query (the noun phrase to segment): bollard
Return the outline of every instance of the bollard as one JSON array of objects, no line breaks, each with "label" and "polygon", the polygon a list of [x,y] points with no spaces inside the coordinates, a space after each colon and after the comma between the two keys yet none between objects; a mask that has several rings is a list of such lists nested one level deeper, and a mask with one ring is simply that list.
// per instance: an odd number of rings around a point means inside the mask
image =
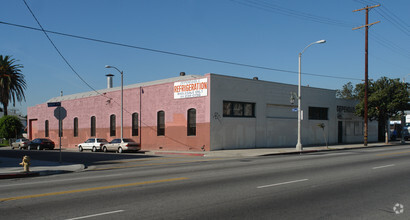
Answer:
[{"label": "bollard", "polygon": [[31,172],[29,171],[30,161],[30,157],[28,156],[24,156],[22,162],[18,164],[21,165],[22,165],[24,170],[24,172]]}]

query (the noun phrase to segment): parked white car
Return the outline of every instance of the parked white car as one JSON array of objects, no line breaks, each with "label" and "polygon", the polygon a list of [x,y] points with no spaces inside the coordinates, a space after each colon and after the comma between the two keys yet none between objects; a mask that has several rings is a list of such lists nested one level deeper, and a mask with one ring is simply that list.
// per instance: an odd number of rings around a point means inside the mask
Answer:
[{"label": "parked white car", "polygon": [[102,149],[104,152],[111,151],[115,151],[119,153],[121,153],[125,151],[137,151],[141,149],[140,145],[131,139],[125,138],[124,138],[122,143],[121,144],[121,139],[114,139],[110,142],[104,145]]},{"label": "parked white car", "polygon": [[108,142],[106,139],[98,138],[91,138],[80,144],[79,143],[78,148],[81,153],[84,150],[90,150],[94,152],[102,150],[104,145],[109,143]]}]

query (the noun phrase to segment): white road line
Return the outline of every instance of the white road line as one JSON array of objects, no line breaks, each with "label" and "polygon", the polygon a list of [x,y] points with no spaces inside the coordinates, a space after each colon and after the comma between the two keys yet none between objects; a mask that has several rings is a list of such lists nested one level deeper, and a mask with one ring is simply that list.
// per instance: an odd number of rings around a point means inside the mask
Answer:
[{"label": "white road line", "polygon": [[90,215],[79,217],[67,219],[68,220],[75,220],[88,218],[100,216],[104,215],[113,214],[125,211],[123,210],[118,210],[116,211],[107,212],[96,214]]},{"label": "white road line", "polygon": [[260,186],[257,187],[258,189],[263,188],[276,186],[283,185],[287,184],[300,182],[307,181],[309,180],[307,179],[300,179],[302,180],[297,180],[285,182],[268,185]]},{"label": "white road line", "polygon": [[382,166],[376,167],[371,168],[373,169],[378,169],[390,167],[395,166],[395,164],[391,164],[389,165]]},{"label": "white road line", "polygon": [[20,186],[24,185],[39,184],[55,182],[64,182],[76,180],[92,179],[99,178],[109,177],[116,176],[120,176],[124,174],[112,174],[110,175],[96,176],[86,177],[74,178],[68,179],[52,180],[36,182],[21,183],[15,184],[4,185],[0,185],[0,187]]}]

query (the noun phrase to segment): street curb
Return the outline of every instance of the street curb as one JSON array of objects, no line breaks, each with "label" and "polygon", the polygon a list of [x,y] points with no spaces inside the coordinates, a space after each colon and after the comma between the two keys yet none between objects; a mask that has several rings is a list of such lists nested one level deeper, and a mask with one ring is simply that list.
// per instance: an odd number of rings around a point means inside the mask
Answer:
[{"label": "street curb", "polygon": [[191,156],[195,156],[204,157],[205,155],[205,153],[192,153],[180,152],[182,153],[174,152],[152,152],[154,156],[155,155],[178,155]]},{"label": "street curb", "polygon": [[0,174],[0,179],[7,179],[20,178],[31,177],[40,176],[40,172],[30,172],[26,173],[22,172],[20,173],[16,173],[4,174]]},{"label": "street curb", "polygon": [[367,146],[354,147],[346,148],[337,148],[331,149],[333,148],[325,149],[319,149],[309,150],[297,151],[287,152],[271,153],[260,155],[258,156],[272,156],[277,155],[296,154],[304,154],[320,152],[331,151],[339,151],[357,149],[362,149],[373,148],[389,146],[399,146],[402,144],[383,144],[385,145]]},{"label": "street curb", "polygon": [[51,175],[68,173],[84,171],[85,167],[85,165],[83,164],[78,164],[80,165],[78,169],[74,170],[49,170],[37,171],[27,172],[29,173],[22,172],[10,173],[4,174],[0,174],[0,179],[5,179],[22,178],[31,177],[42,176],[46,176]]}]

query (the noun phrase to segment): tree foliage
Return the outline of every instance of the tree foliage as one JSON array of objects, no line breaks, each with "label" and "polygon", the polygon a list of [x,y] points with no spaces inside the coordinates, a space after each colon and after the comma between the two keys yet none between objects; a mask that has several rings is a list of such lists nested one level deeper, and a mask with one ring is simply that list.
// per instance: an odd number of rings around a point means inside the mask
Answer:
[{"label": "tree foliage", "polygon": [[336,91],[336,96],[337,98],[350,99],[357,99],[357,94],[353,87],[353,86],[351,82],[346,83],[348,84],[343,85],[342,89]]},{"label": "tree foliage", "polygon": [[25,101],[24,91],[26,88],[26,83],[24,77],[20,69],[24,67],[20,64],[16,64],[16,60],[11,58],[10,56],[6,56],[0,55],[0,101],[4,108],[4,115],[8,115],[8,105],[11,101],[15,107],[16,100],[18,102]]},{"label": "tree foliage", "polygon": [[22,123],[21,122],[17,116],[2,116],[4,117],[0,118],[0,137],[3,138],[9,139],[12,138],[16,138],[20,133],[23,127]]},{"label": "tree foliage", "polygon": [[[389,118],[394,116],[409,109],[409,94],[408,90],[409,84],[407,83],[403,83],[398,79],[391,79],[386,77],[382,77],[376,81],[369,80],[368,93],[368,116],[370,120],[377,120],[380,122],[386,122]],[[362,84],[357,84],[355,89],[357,93],[357,96],[360,102],[356,107],[356,114],[360,116],[364,116],[364,105],[365,87],[364,83],[360,83]]]}]

